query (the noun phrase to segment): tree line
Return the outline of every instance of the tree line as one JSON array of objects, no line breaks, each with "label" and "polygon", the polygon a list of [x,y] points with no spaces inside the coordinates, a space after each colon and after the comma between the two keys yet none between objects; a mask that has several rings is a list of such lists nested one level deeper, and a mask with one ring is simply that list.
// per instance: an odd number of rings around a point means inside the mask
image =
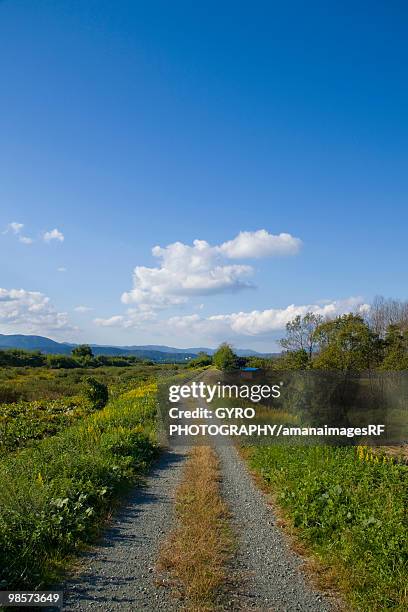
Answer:
[{"label": "tree line", "polygon": [[145,360],[135,356],[110,356],[102,355],[94,356],[90,345],[83,344],[73,348],[71,355],[53,354],[44,354],[39,351],[29,351],[21,349],[6,349],[0,350],[0,367],[47,367],[53,369],[94,368],[105,366],[109,366],[124,367],[141,363],[146,365],[154,363],[149,360]]},{"label": "tree line", "polygon": [[[238,357],[227,343],[223,343],[213,356],[212,361],[216,367],[222,370],[231,370],[247,366],[280,370],[301,370],[312,369],[350,371],[361,371],[377,369],[389,371],[408,370],[408,302],[377,297],[366,314],[352,313],[330,318],[310,312],[297,316],[286,325],[286,336],[279,341],[283,350],[280,356],[270,358],[250,357],[246,358]],[[202,355],[201,360],[212,358]]]}]

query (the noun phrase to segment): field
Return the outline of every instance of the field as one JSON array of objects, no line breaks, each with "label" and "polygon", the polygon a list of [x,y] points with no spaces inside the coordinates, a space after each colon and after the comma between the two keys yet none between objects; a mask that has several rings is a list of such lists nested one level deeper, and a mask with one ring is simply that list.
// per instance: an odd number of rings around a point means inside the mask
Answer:
[{"label": "field", "polygon": [[51,400],[75,396],[81,393],[84,378],[90,375],[109,386],[110,395],[117,395],[121,390],[125,390],[135,384],[154,376],[162,376],[177,370],[178,365],[147,365],[141,364],[128,367],[103,367],[92,369],[87,368],[69,369],[58,369],[23,367],[8,367],[0,368],[0,404],[24,401]]},{"label": "field", "polygon": [[[110,397],[106,406],[100,410],[82,395],[85,380],[90,371],[57,371],[26,369],[7,369],[1,371],[3,402],[0,406],[0,546],[1,552],[0,570],[2,588],[36,588],[57,579],[70,556],[94,538],[119,496],[146,471],[157,452],[155,438],[156,396],[156,380],[173,372],[175,368],[139,365],[128,368],[100,368],[91,375],[108,384]],[[4,404],[7,395],[16,401]]]}]

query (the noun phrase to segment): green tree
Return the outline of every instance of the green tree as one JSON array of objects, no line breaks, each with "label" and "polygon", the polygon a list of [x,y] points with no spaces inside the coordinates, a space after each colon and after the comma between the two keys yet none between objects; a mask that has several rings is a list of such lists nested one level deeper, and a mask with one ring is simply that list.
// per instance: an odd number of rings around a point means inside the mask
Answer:
[{"label": "green tree", "polygon": [[90,346],[86,344],[82,344],[75,347],[72,351],[72,356],[75,358],[87,358],[92,359],[94,355]]},{"label": "green tree", "polygon": [[214,354],[213,359],[213,363],[217,369],[224,371],[230,371],[238,368],[237,359],[237,355],[233,351],[231,347],[228,343],[222,343]]},{"label": "green tree", "polygon": [[254,356],[251,356],[246,359],[246,365],[249,367],[254,367],[259,369],[263,369],[270,368],[272,364],[271,360],[266,358]]},{"label": "green tree", "polygon": [[288,351],[284,352],[278,359],[274,360],[272,367],[275,370],[304,370],[310,368],[310,360],[307,351],[304,349],[298,349],[300,350]]},{"label": "green tree", "polygon": [[315,331],[314,339],[319,349],[318,355],[313,361],[313,367],[320,369],[349,371],[353,370],[358,371],[370,369],[379,365],[382,359],[383,343],[379,337],[368,325],[360,315],[352,314],[346,314],[320,324]]},{"label": "green tree", "polygon": [[286,337],[280,340],[281,346],[288,351],[305,351],[308,359],[311,359],[316,346],[315,332],[317,328],[323,321],[323,316],[311,312],[307,312],[304,316],[298,315],[286,324]]},{"label": "green tree", "polygon": [[381,365],[382,370],[408,370],[408,330],[402,330],[399,325],[392,324],[394,325],[389,325],[386,332],[385,341],[384,359]]}]

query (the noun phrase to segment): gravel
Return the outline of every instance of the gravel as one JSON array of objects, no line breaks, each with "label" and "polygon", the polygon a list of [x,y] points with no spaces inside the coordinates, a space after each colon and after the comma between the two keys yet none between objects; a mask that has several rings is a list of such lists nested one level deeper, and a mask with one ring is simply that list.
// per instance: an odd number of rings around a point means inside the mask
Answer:
[{"label": "gravel", "polygon": [[137,488],[127,500],[123,508],[117,513],[113,524],[104,534],[99,544],[81,557],[78,572],[65,584],[64,603],[64,610],[87,610],[91,608],[104,611],[119,610],[174,610],[178,609],[167,588],[158,585],[154,570],[159,548],[172,524],[173,516],[173,496],[180,478],[186,455],[183,449],[164,452],[145,482],[146,486]]},{"label": "gravel", "polygon": [[236,585],[229,600],[229,609],[283,612],[301,611],[324,612],[335,609],[331,602],[320,593],[312,589],[300,568],[302,561],[290,548],[280,528],[276,526],[276,520],[273,512],[267,501],[267,496],[257,488],[233,444],[216,443],[222,475],[222,492],[225,500],[228,504],[232,515],[232,523],[237,539],[237,551],[230,568],[232,584]]},{"label": "gravel", "polygon": [[[64,610],[86,610],[90,608],[107,611],[114,610],[162,610],[169,611],[186,609],[182,603],[171,597],[171,585],[164,576],[156,573],[155,568],[159,550],[173,524],[174,493],[181,476],[187,453],[185,448],[165,452],[147,479],[145,487],[136,489],[116,516],[112,527],[105,532],[100,544],[84,555],[81,560],[79,570],[66,584]],[[284,612],[328,612],[337,609],[334,600],[313,589],[301,568],[302,559],[291,550],[282,530],[277,526],[274,514],[265,494],[258,489],[233,444],[214,439],[214,445],[220,460],[222,494],[230,509],[232,527],[236,535],[237,549],[228,569],[229,580],[221,597],[218,609]]]}]

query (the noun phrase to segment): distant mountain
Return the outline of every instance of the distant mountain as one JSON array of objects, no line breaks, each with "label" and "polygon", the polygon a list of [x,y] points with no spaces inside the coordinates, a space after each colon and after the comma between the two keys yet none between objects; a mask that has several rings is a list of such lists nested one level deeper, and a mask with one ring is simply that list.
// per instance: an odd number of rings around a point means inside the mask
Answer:
[{"label": "distant mountain", "polygon": [[[94,355],[109,355],[111,356],[130,355],[159,362],[182,362],[196,357],[198,353],[203,352],[210,354],[214,353],[216,349],[201,347],[184,349],[159,345],[143,345],[121,346],[101,345],[91,344]],[[57,342],[51,339],[42,336],[30,335],[6,335],[0,334],[0,349],[13,348],[36,351],[53,354],[70,354],[76,344],[64,343]],[[272,355],[244,349],[234,349],[239,356],[258,356],[260,357]]]},{"label": "distant mountain", "polygon": [[[134,350],[140,349],[147,350],[153,350],[166,352],[179,353],[188,353],[197,354],[201,352],[206,353],[210,355],[214,354],[217,349],[205,347],[183,348],[179,348],[162,345],[141,345],[139,346],[130,346],[120,347],[122,348]],[[248,349],[235,349],[234,347],[234,352],[239,356],[245,356],[268,357],[277,353],[261,353],[254,350]]]},{"label": "distant mountain", "polygon": [[[40,336],[20,335],[6,335],[0,334],[0,349],[14,348],[35,351],[52,354],[71,354],[72,350],[76,345],[67,343],[60,343],[45,337]],[[195,357],[197,353],[183,352],[162,351],[151,349],[134,348],[96,345],[91,344],[92,351],[96,355],[105,355],[114,356],[129,355],[159,362],[183,362]]]},{"label": "distant mountain", "polygon": [[6,335],[0,334],[0,348],[17,348],[27,350],[37,350],[48,353],[52,353],[63,354],[70,353],[74,345],[70,345],[66,343],[60,343],[46,337],[31,335]]}]

